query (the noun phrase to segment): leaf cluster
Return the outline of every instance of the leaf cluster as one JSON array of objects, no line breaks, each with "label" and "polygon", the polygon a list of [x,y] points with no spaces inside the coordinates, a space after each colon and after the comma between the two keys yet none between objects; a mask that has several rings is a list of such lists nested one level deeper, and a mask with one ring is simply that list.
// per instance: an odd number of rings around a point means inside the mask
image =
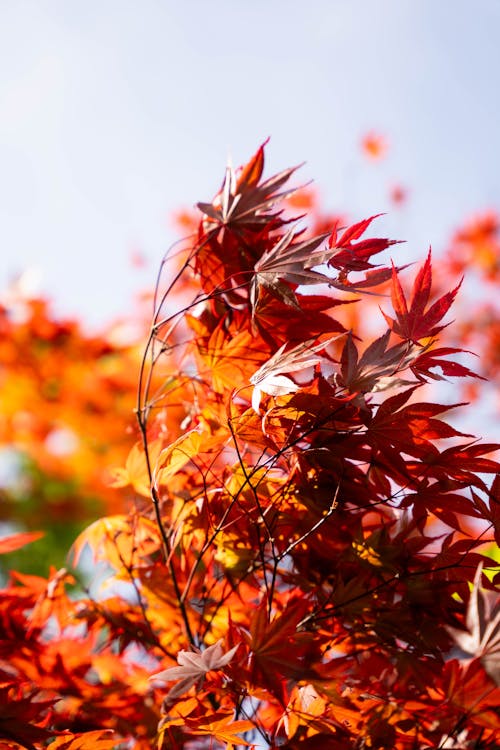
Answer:
[{"label": "leaf cluster", "polygon": [[[365,237],[375,217],[341,228],[338,223],[314,237],[285,210],[293,168],[263,180],[264,145],[242,170],[228,169],[215,200],[198,204],[202,216],[196,233],[163,262],[155,297],[152,321],[140,369],[137,405],[138,440],[114,478],[115,487],[132,487],[137,499],[133,512],[110,515],[89,526],[73,544],[73,561],[107,566],[108,574],[93,590],[70,597],[71,573],[53,570],[48,579],[15,574],[3,593],[1,659],[6,705],[29,699],[28,734],[20,730],[13,710],[0,717],[0,736],[23,747],[75,748],[118,746],[136,748],[227,748],[259,744],[274,748],[497,748],[499,698],[497,577],[487,550],[500,540],[497,445],[482,443],[446,421],[446,414],[461,405],[439,404],[420,395],[427,382],[451,376],[476,377],[457,358],[460,350],[437,341],[459,287],[434,297],[430,252],[407,292],[400,267],[375,263],[375,257],[395,244],[390,239]],[[349,308],[366,306],[366,291],[375,294],[390,282],[392,311],[384,299],[381,331],[368,339],[349,324]]]}]

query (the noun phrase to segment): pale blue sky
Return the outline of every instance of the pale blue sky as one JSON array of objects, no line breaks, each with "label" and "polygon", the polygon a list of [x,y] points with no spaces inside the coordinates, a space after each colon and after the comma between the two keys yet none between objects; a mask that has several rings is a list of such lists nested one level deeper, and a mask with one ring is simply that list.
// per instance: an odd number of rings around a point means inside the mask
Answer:
[{"label": "pale blue sky", "polygon": [[[165,249],[176,238],[168,219],[170,211],[211,197],[220,180],[228,153],[241,164],[269,134],[269,169],[279,169],[306,160],[302,179],[314,178],[331,210],[349,210],[354,219],[389,210],[379,232],[409,240],[405,249],[413,260],[422,257],[430,243],[438,250],[463,216],[482,208],[500,206],[500,2],[496,0],[303,0],[155,0],[0,0],[0,288],[17,272],[33,264],[42,271],[42,288],[56,297],[58,310],[83,315],[94,325],[130,308],[131,291],[147,286]],[[360,135],[372,128],[385,133],[392,144],[387,159],[379,165],[366,164],[358,150]],[[410,202],[400,213],[389,206],[386,190],[396,180],[411,188]],[[150,268],[139,272],[130,268],[129,255],[138,248],[151,260]]]}]

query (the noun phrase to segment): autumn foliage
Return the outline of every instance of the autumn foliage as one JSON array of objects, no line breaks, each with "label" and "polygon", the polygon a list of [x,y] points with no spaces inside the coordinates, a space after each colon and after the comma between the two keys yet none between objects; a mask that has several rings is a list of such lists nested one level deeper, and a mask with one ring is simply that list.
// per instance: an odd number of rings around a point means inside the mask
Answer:
[{"label": "autumn foliage", "polygon": [[[0,746],[10,748],[73,750],[264,747],[297,750],[497,748],[500,735],[500,607],[496,593],[499,579],[491,553],[500,540],[500,483],[495,455],[498,446],[464,433],[450,418],[465,405],[436,402],[427,384],[452,378],[482,383],[463,351],[448,314],[460,288],[460,273],[446,288],[434,282],[431,252],[411,271],[398,260],[398,244],[374,235],[377,217],[347,224],[310,206],[309,221],[292,186],[295,168],[264,178],[264,145],[243,169],[228,169],[213,201],[200,203],[196,228],[162,261],[142,358],[135,348],[89,341],[80,330],[52,330],[45,309],[30,312],[21,328],[4,316],[2,389],[9,395],[1,424],[3,442],[20,445],[41,470],[73,482],[82,498],[94,493],[106,501],[109,513],[87,527],[73,543],[66,568],[53,568],[48,577],[11,571],[0,600]],[[69,422],[80,451],[54,457],[50,433]],[[36,540],[31,532],[0,539],[1,554]],[[16,347],[25,353],[18,375],[41,371],[38,387],[26,374],[26,388],[6,364],[20,359]],[[38,406],[48,382],[53,382],[47,409]],[[485,229],[455,238],[464,247]],[[87,359],[98,364],[83,371],[70,365]],[[464,248],[458,272],[472,263]],[[379,261],[387,249],[395,261]]]}]

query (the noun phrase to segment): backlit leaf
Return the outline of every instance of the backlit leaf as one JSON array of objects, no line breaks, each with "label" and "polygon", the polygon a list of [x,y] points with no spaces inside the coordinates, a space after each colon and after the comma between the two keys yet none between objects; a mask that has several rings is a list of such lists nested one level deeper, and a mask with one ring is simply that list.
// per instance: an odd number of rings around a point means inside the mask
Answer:
[{"label": "backlit leaf", "polygon": [[41,538],[44,536],[44,532],[38,531],[33,532],[24,532],[0,538],[0,554],[9,553]]}]

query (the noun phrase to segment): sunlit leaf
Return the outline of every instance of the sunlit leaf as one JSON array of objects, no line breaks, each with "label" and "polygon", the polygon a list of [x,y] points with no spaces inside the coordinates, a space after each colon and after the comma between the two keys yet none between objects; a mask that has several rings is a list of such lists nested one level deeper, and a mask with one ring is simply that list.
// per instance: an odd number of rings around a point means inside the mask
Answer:
[{"label": "sunlit leaf", "polygon": [[109,738],[110,730],[93,730],[78,735],[64,736],[59,737],[51,741],[48,746],[48,750],[91,750],[95,747],[95,750],[110,750],[115,747],[117,740]]},{"label": "sunlit leaf", "polygon": [[[111,483],[113,487],[122,487],[131,485],[137,493],[148,498],[151,492],[151,481],[148,468],[148,464],[143,445],[137,442],[130,451],[124,468],[117,468],[114,472],[114,477]],[[157,463],[163,444],[162,440],[156,440],[149,444],[148,449],[150,466],[154,469]]]},{"label": "sunlit leaf", "polygon": [[24,532],[4,537],[0,539],[0,554],[9,553],[41,538],[44,536],[44,532],[38,531],[36,532]]}]

